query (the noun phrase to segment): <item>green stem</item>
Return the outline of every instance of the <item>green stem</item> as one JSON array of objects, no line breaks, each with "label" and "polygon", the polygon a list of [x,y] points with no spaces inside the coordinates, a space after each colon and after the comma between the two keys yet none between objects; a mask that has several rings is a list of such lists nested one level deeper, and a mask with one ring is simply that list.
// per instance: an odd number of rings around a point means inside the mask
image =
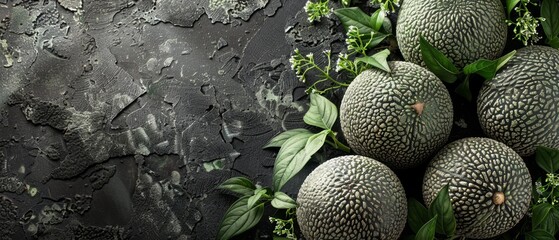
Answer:
[{"label": "green stem", "polygon": [[328,134],[334,142],[334,144],[330,143],[330,141],[326,141],[328,142],[332,145],[337,149],[341,150],[347,153],[349,153],[351,149],[349,147],[337,140],[335,132],[330,130],[329,134]]}]

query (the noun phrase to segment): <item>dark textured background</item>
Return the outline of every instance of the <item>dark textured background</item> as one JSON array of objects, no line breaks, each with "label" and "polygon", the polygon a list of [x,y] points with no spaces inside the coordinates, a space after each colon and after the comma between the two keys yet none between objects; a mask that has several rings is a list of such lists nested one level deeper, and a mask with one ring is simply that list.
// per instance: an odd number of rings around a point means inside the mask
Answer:
[{"label": "dark textured background", "polygon": [[[264,185],[270,185],[275,151],[261,149],[263,145],[278,132],[302,125],[302,118],[307,106],[304,89],[289,69],[288,58],[293,49],[314,50],[338,40],[342,35],[332,33],[333,21],[327,20],[311,29],[302,8],[306,1],[291,0],[68,0],[14,1],[0,0],[0,131],[0,239],[20,239],[38,237],[42,239],[213,239],[217,233],[217,227],[225,211],[235,198],[214,188],[230,176],[246,176]],[[264,223],[260,231],[253,231],[244,237],[271,235],[268,224]],[[293,197],[296,187],[288,187]]]},{"label": "dark textured background", "polygon": [[[64,0],[17,1],[0,0],[0,92],[0,239],[214,239],[223,214],[236,197],[214,188],[231,176],[244,176],[270,187],[275,151],[262,149],[263,145],[279,131],[304,126],[302,119],[308,104],[304,85],[296,80],[287,60],[294,49],[318,54],[324,49],[338,50],[344,47],[342,28],[331,18],[316,24],[307,23],[303,0]],[[451,140],[467,136],[482,136],[475,114],[475,105],[454,97],[455,123]],[[397,171],[410,196],[420,197],[422,168]],[[237,239],[271,238],[271,225],[264,219],[258,227]],[[293,198],[304,178],[316,163],[312,164],[286,186],[286,190]],[[324,159],[337,153],[320,151],[317,159]]]}]

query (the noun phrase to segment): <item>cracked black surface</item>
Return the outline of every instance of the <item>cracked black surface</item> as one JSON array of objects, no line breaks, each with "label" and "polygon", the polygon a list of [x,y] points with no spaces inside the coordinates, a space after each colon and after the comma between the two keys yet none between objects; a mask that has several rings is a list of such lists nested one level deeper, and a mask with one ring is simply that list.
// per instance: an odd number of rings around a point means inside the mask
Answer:
[{"label": "cracked black surface", "polygon": [[[246,176],[263,185],[270,185],[275,152],[261,149],[268,140],[282,130],[303,126],[302,117],[308,105],[303,86],[290,70],[288,59],[294,48],[319,52],[323,49],[344,46],[337,22],[328,19],[316,25],[308,24],[303,9],[304,1],[276,0],[140,0],[92,1],[72,0],[0,1],[0,140],[0,239],[214,239],[223,213],[236,198],[214,188],[231,176]],[[237,239],[271,239],[271,225],[264,220],[258,227]],[[293,197],[304,177],[300,175],[285,187]]]}]

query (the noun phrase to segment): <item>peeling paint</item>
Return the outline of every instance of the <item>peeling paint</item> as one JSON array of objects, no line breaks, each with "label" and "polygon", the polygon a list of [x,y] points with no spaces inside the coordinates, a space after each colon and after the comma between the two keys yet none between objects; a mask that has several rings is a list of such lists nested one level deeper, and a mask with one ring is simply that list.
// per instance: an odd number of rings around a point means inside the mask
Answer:
[{"label": "peeling paint", "polygon": [[6,68],[13,66],[13,58],[11,54],[9,52],[8,48],[8,44],[6,40],[4,39],[0,39],[0,46],[2,47],[2,51],[6,60],[6,62],[3,66]]},{"label": "peeling paint", "polygon": [[61,6],[71,11],[75,11],[73,12],[80,10],[82,7],[82,0],[58,0]]}]

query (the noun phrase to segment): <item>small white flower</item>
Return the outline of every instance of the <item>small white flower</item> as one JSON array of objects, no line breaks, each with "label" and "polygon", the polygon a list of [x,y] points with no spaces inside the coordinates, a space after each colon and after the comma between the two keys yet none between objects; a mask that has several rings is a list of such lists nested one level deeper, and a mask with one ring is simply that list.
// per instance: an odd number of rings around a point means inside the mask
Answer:
[{"label": "small white flower", "polygon": [[350,35],[350,33],[353,33],[358,31],[358,28],[355,26],[352,25],[348,27],[348,35]]},{"label": "small white flower", "polygon": [[289,59],[289,61],[291,65],[291,69],[294,70],[295,70],[297,63],[295,58],[296,57],[292,55]]},{"label": "small white flower", "polygon": [[336,62],[336,66],[335,71],[337,72],[341,72],[339,71],[343,70],[342,65],[341,58],[338,58]]},{"label": "small white flower", "polygon": [[308,12],[311,5],[312,6],[313,3],[311,1],[307,1],[306,5],[304,7],[305,12],[309,13]]},{"label": "small white flower", "polygon": [[306,55],[306,56],[308,59],[312,59],[313,57],[313,53],[311,52]]}]

